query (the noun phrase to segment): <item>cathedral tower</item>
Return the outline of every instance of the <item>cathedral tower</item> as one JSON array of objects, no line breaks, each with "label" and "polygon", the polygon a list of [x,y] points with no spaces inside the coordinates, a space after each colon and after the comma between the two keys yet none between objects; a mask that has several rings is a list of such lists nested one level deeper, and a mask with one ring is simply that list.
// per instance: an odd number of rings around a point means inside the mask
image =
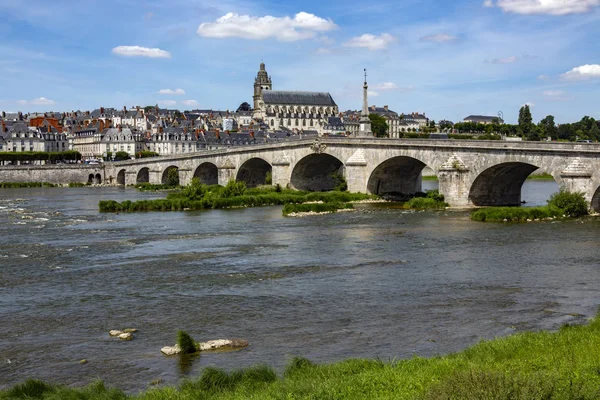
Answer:
[{"label": "cathedral tower", "polygon": [[272,90],[272,84],[271,77],[267,73],[265,68],[265,64],[261,62],[259,70],[255,79],[254,85],[253,106],[254,110],[253,117],[256,118],[263,118],[262,111],[262,90]]}]

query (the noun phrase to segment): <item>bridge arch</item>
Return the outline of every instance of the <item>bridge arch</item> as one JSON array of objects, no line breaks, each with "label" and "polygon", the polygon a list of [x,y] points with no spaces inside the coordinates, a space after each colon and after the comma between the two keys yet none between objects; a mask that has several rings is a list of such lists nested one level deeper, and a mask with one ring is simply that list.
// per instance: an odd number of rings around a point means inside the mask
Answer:
[{"label": "bridge arch", "polygon": [[121,185],[125,185],[125,176],[126,172],[125,169],[122,169],[118,172],[117,177],[117,184]]},{"label": "bridge arch", "polygon": [[136,176],[136,183],[148,183],[150,182],[149,169],[148,167],[144,167],[139,170]]},{"label": "bridge arch", "polygon": [[161,179],[161,183],[164,185],[168,183],[168,181],[169,171],[173,170],[177,171],[178,182],[179,180],[179,169],[177,166],[173,165],[171,165],[164,170]]},{"label": "bridge arch", "polygon": [[342,174],[344,170],[344,165],[339,159],[331,155],[322,153],[320,154],[311,154],[299,160],[294,167],[291,176],[290,184],[292,188],[299,190],[314,191],[324,191],[333,190],[340,181],[332,175],[336,173]]},{"label": "bridge arch", "polygon": [[218,170],[217,166],[213,163],[209,162],[204,162],[197,167],[194,173],[194,178],[198,178],[202,184],[213,185],[218,184]]},{"label": "bridge arch", "polygon": [[521,204],[521,189],[525,181],[530,174],[538,168],[537,166],[523,162],[505,162],[490,167],[486,169],[477,176],[471,186],[469,194],[469,199],[475,206],[515,206]]},{"label": "bridge arch", "polygon": [[266,183],[267,174],[272,172],[272,166],[264,160],[260,158],[251,158],[243,163],[239,169],[236,178],[237,181],[244,181],[248,187],[255,187]]},{"label": "bridge arch", "polygon": [[381,163],[372,171],[367,184],[367,192],[374,194],[389,194],[412,195],[422,190],[421,185],[421,172],[426,167],[425,163],[415,158],[407,156],[397,156],[386,160]]},{"label": "bridge arch", "polygon": [[596,190],[592,197],[591,204],[590,202],[590,207],[593,211],[598,212],[600,212],[600,185]]},{"label": "bridge arch", "polygon": [[97,173],[95,176],[95,183],[97,184],[101,184],[102,182],[102,177],[100,173]]}]

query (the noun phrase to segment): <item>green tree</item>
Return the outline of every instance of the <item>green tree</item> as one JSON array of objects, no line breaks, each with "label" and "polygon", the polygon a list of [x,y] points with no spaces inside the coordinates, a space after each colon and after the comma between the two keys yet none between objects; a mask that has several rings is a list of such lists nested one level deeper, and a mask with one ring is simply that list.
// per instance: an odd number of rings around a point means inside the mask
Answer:
[{"label": "green tree", "polygon": [[114,161],[120,161],[129,159],[130,157],[128,153],[124,151],[119,151],[115,153],[115,156]]},{"label": "green tree", "polygon": [[592,140],[596,141],[600,140],[600,127],[599,127],[597,122],[596,122],[592,124],[591,128],[588,132],[588,137]]},{"label": "green tree", "polygon": [[541,129],[541,133],[543,136],[550,137],[555,141],[558,137],[558,130],[555,124],[554,116],[548,115],[537,124]]},{"label": "green tree", "polygon": [[167,177],[166,184],[168,186],[173,186],[171,187],[179,186],[180,181],[179,178],[179,172],[177,168],[170,168],[167,173]]},{"label": "green tree", "polygon": [[386,120],[382,117],[377,114],[369,114],[369,118],[371,122],[371,127],[372,131],[376,137],[388,137],[388,126]]},{"label": "green tree", "polygon": [[534,132],[531,112],[528,104],[527,104],[520,108],[518,121],[519,131],[524,138],[529,139]]}]

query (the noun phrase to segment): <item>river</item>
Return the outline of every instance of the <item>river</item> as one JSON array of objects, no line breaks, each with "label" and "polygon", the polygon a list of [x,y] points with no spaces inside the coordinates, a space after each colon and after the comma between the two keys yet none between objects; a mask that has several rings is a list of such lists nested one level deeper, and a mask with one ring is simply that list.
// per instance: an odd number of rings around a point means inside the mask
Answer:
[{"label": "river", "polygon": [[[0,189],[0,389],[32,377],[65,384],[84,385],[98,378],[132,393],[144,389],[156,380],[175,385],[182,377],[197,376],[206,365],[232,369],[266,362],[281,371],[288,359],[299,354],[317,362],[331,362],[351,357],[378,357],[383,360],[442,354],[460,350],[481,340],[527,330],[558,329],[563,323],[583,323],[596,313],[600,297],[600,266],[597,239],[600,235],[600,220],[595,218],[522,224],[498,224],[471,222],[466,211],[412,212],[392,207],[362,204],[356,212],[304,218],[283,218],[280,207],[164,213],[100,214],[96,209],[100,199],[139,199],[159,196],[127,188],[93,188]],[[249,340],[251,346],[238,352],[205,354],[190,362],[160,354],[160,347],[174,344],[178,328],[186,331],[198,340],[236,337]],[[552,182],[526,182],[522,194],[529,204],[543,204],[557,186]],[[131,342],[109,337],[109,329],[138,328]],[[437,183],[424,182],[426,188]]]}]

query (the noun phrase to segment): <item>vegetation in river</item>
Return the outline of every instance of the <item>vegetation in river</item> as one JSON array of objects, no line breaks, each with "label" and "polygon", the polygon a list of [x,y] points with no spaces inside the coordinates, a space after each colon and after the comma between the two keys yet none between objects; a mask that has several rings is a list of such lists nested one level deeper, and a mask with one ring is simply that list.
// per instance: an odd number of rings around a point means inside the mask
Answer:
[{"label": "vegetation in river", "polygon": [[198,351],[195,340],[186,332],[180,330],[177,334],[177,345],[180,347],[182,354],[192,354]]},{"label": "vegetation in river", "polygon": [[520,222],[540,220],[549,218],[568,217],[574,218],[586,215],[588,214],[589,205],[582,193],[573,193],[562,190],[560,192],[553,194],[549,200],[547,206],[533,207],[489,207],[480,209],[471,213],[471,219],[477,221],[500,222]]},{"label": "vegetation in river", "polygon": [[312,212],[317,213],[331,213],[336,212],[339,210],[354,209],[354,207],[351,203],[333,202],[326,203],[290,204],[286,204],[283,208],[283,215],[286,216],[293,214]]},{"label": "vegetation in river", "polygon": [[46,182],[0,182],[0,188],[22,188],[43,187],[56,187],[60,185],[58,185]]},{"label": "vegetation in river", "polygon": [[180,190],[168,193],[166,199],[131,201],[118,202],[113,200],[100,201],[99,208],[101,212],[128,212],[151,211],[172,211],[214,209],[241,207],[254,207],[270,205],[300,204],[310,202],[337,203],[345,203],[379,198],[377,196],[364,194],[335,191],[327,192],[307,192],[284,189],[279,186],[264,186],[256,188],[247,188],[244,182],[231,181],[224,187],[216,185],[202,185],[196,177],[189,185]]},{"label": "vegetation in river", "polygon": [[116,389],[111,389],[98,382],[84,388],[74,388],[30,380],[0,392],[0,399],[43,399],[47,400],[92,399],[178,400],[199,399],[411,399],[419,400],[456,399],[538,400],[545,399],[600,399],[600,377],[598,361],[600,357],[600,318],[596,317],[586,325],[563,325],[558,332],[527,332],[483,342],[458,353],[430,358],[414,357],[410,359],[389,361],[356,359],[324,365],[317,365],[304,358],[297,357],[291,360],[283,374],[279,377],[269,366],[258,366],[229,372],[209,367],[205,369],[199,378],[184,381],[177,387],[164,387],[152,388],[139,394],[127,395]]},{"label": "vegetation in river", "polygon": [[426,193],[425,197],[414,197],[404,204],[405,207],[412,209],[444,209],[449,206],[444,200],[444,195],[440,194],[438,190],[431,190]]}]

